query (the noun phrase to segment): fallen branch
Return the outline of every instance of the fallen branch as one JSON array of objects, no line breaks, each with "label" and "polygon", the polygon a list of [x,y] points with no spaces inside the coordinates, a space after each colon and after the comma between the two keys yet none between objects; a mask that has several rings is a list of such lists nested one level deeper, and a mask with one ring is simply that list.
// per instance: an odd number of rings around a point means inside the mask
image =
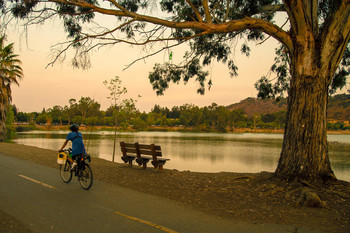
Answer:
[{"label": "fallen branch", "polygon": [[255,179],[255,177],[251,176],[239,176],[241,177],[237,177],[232,180],[246,179]]}]

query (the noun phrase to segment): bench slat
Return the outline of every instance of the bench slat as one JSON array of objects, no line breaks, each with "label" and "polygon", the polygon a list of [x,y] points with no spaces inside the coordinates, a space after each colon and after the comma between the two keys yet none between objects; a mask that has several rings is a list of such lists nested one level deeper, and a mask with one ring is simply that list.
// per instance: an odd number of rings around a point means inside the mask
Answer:
[{"label": "bench slat", "polygon": [[[137,150],[134,148],[125,148],[125,152],[130,153],[132,153],[137,154]],[[153,154],[151,150],[140,150],[140,154],[150,155],[154,155]],[[162,152],[158,151],[156,151],[156,156],[160,157],[162,156]]]},{"label": "bench slat", "polygon": [[[140,150],[140,154],[151,155],[153,155],[153,152],[149,150]],[[156,156],[161,157],[162,155],[162,153],[158,151],[156,151]]]},{"label": "bench slat", "polygon": [[125,148],[125,152],[129,153],[133,153],[136,154],[137,152],[135,148]]},{"label": "bench slat", "polygon": [[125,143],[124,141],[124,146],[127,147],[135,147],[135,144],[131,143]]},{"label": "bench slat", "polygon": [[[142,149],[147,149],[151,150],[151,145],[139,144],[139,148]],[[161,150],[161,147],[158,145],[153,146],[155,147],[155,150]]]},{"label": "bench slat", "polygon": [[171,159],[165,158],[158,158],[159,161],[169,161]]}]

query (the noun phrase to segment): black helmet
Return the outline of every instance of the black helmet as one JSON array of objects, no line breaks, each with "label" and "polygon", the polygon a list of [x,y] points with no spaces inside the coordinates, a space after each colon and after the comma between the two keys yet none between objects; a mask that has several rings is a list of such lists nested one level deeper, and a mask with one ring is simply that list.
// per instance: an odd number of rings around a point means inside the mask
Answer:
[{"label": "black helmet", "polygon": [[70,126],[70,130],[73,132],[75,132],[79,130],[79,126],[77,124],[73,124]]}]

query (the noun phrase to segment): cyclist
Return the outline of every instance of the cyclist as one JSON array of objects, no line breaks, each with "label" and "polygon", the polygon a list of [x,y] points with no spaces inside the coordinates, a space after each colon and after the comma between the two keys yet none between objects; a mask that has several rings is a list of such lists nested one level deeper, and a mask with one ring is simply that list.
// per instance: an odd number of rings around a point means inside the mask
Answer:
[{"label": "cyclist", "polygon": [[64,147],[66,146],[69,141],[72,141],[72,159],[68,157],[68,160],[73,163],[72,166],[72,170],[77,164],[75,160],[76,160],[77,156],[84,154],[85,154],[85,148],[84,146],[82,134],[79,131],[79,126],[76,124],[72,124],[70,127],[71,132],[67,135],[66,139],[61,148],[59,151],[59,152],[63,151]]}]

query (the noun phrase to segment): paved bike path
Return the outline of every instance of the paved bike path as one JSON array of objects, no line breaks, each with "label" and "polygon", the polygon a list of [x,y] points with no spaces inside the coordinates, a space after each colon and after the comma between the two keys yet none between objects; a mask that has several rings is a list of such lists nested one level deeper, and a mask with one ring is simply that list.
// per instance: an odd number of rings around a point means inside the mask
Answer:
[{"label": "paved bike path", "polygon": [[162,198],[94,180],[94,184],[90,190],[86,191],[81,188],[75,176],[69,184],[64,183],[59,176],[59,170],[0,154],[0,209],[18,219],[35,232],[57,232],[61,233],[78,232],[100,232],[147,232],[151,233],[156,232],[160,233],[165,232],[173,233],[180,232],[199,232],[203,233],[210,232],[290,232],[314,232],[305,228],[297,228],[293,226],[272,224],[258,224],[232,220],[221,219],[215,216],[205,214],[174,202]]}]

